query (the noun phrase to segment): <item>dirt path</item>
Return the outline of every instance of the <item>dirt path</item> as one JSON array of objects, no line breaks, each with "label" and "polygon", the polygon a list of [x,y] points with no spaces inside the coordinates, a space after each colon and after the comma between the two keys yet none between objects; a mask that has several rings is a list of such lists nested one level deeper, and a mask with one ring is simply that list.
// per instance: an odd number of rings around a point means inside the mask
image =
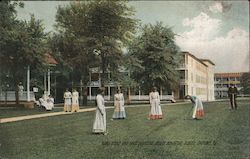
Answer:
[{"label": "dirt path", "polygon": [[[5,118],[0,119],[0,123],[14,122],[17,121],[32,119],[47,117],[52,116],[64,115],[73,114],[72,112],[55,112],[53,113],[46,113],[42,114],[30,115],[21,116],[17,117]],[[84,112],[93,111],[97,108],[88,108],[84,109],[81,109],[77,112]]]}]

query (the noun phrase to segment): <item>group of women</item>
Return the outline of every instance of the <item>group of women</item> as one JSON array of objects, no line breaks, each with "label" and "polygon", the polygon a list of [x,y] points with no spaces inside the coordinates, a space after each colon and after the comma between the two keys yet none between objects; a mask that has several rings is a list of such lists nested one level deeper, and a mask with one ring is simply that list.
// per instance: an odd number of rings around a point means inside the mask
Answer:
[{"label": "group of women", "polygon": [[74,89],[72,93],[67,89],[66,90],[64,94],[64,111],[67,112],[77,112],[79,109],[79,93]]},{"label": "group of women", "polygon": [[[97,106],[95,118],[93,126],[93,133],[107,134],[106,131],[106,119],[105,102],[103,97],[104,95],[104,89],[99,88],[98,91],[98,93],[96,97],[96,102]],[[125,119],[126,117],[126,115],[124,105],[124,98],[123,94],[119,88],[114,96],[114,107],[115,105],[114,112],[112,118],[112,120],[117,119]]]},{"label": "group of women", "polygon": [[[93,126],[93,133],[98,134],[102,134],[106,135],[107,134],[106,127],[106,116],[104,96],[104,89],[100,88],[99,87],[98,92],[98,93],[96,97],[96,103],[97,107]],[[152,92],[150,92],[149,96],[150,106],[151,104],[150,112],[148,118],[149,120],[162,119],[162,112],[160,102],[160,97],[156,87],[153,87]],[[118,89],[116,94],[114,96],[114,112],[112,118],[112,120],[117,119],[125,119],[126,115],[124,105],[124,97],[120,89]],[[194,96],[190,96],[188,95],[187,94],[186,99],[190,99],[193,104],[193,116],[192,114],[193,119],[201,119],[204,115],[203,107],[202,103],[200,99]]]}]

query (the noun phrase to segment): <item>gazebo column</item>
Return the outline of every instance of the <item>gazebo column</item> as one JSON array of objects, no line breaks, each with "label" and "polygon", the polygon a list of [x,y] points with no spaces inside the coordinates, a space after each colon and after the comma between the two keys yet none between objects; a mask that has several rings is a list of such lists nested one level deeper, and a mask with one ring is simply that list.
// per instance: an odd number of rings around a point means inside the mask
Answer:
[{"label": "gazebo column", "polygon": [[110,96],[111,90],[110,89],[110,85],[108,85],[108,100],[112,99],[111,98],[111,94]]},{"label": "gazebo column", "polygon": [[46,75],[46,71],[44,74],[44,95],[47,95],[47,84]]},{"label": "gazebo column", "polygon": [[92,95],[91,90],[91,86],[89,86],[89,100],[91,100],[91,93]]},{"label": "gazebo column", "polygon": [[48,69],[48,91],[47,95],[50,95],[50,69]]},{"label": "gazebo column", "polygon": [[27,100],[29,103],[30,99],[30,67],[28,64],[27,71]]},{"label": "gazebo column", "polygon": [[141,91],[139,86],[139,101],[141,98]]},{"label": "gazebo column", "polygon": [[91,100],[91,86],[92,82],[91,79],[92,81],[91,76],[92,72],[90,70],[89,79],[89,100]]},{"label": "gazebo column", "polygon": [[160,86],[160,98],[162,101],[163,95],[162,86],[161,88]]}]

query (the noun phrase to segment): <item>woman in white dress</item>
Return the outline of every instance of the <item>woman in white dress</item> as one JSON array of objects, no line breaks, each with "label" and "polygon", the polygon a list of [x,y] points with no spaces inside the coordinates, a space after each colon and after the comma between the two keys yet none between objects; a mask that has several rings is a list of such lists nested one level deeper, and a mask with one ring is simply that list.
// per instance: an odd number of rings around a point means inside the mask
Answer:
[{"label": "woman in white dress", "polygon": [[202,119],[204,117],[204,113],[202,101],[198,98],[199,97],[187,95],[186,98],[186,99],[190,99],[193,104],[193,111],[192,118],[195,119]]},{"label": "woman in white dress", "polygon": [[157,93],[157,88],[155,87],[153,87],[153,91],[152,92],[151,91],[149,95],[151,108],[150,110],[149,119],[153,119],[151,120],[158,119],[162,119],[162,112],[160,104],[160,99],[158,91]]},{"label": "woman in white dress", "polygon": [[64,111],[66,112],[70,112],[71,110],[71,101],[72,95],[70,91],[69,92],[67,88],[64,94]]},{"label": "woman in white dress", "polygon": [[39,99],[39,103],[41,107],[44,107],[47,111],[52,110],[53,107],[54,109],[54,99],[51,95],[47,96],[45,94],[42,96],[43,97]]},{"label": "woman in white dress", "polygon": [[47,99],[46,95],[44,95],[40,98],[39,99],[39,103],[40,107],[45,108],[47,111]]},{"label": "woman in white dress", "polygon": [[54,98],[50,95],[49,94],[47,101],[47,109],[45,110],[52,110],[54,107]]},{"label": "woman in white dress", "polygon": [[96,105],[97,105],[95,117],[93,127],[93,133],[98,134],[102,134],[106,135],[106,113],[105,108],[103,94],[104,96],[104,89],[100,88],[99,88],[97,93],[98,93],[96,97]]},{"label": "woman in white dress", "polygon": [[123,94],[120,89],[118,89],[116,94],[114,96],[114,108],[115,106],[114,112],[112,118],[115,119],[125,119],[126,117],[126,115],[124,105],[124,98]]},{"label": "woman in white dress", "polygon": [[79,93],[74,89],[72,93],[72,110],[70,111],[75,112],[79,111]]}]

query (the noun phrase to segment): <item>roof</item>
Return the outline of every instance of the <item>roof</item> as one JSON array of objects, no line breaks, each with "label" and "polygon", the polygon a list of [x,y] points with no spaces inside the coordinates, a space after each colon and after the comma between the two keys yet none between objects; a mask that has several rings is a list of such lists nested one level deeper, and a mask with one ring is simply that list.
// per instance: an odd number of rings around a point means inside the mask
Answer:
[{"label": "roof", "polygon": [[186,51],[181,52],[185,54],[186,54],[197,60],[199,62],[205,66],[208,67],[208,65],[206,65],[203,61],[192,54]]},{"label": "roof", "polygon": [[215,77],[241,77],[244,72],[236,72],[234,73],[215,73]]},{"label": "roof", "polygon": [[200,59],[200,60],[208,62],[213,65],[215,65],[211,60],[207,59]]},{"label": "roof", "polygon": [[58,63],[53,56],[49,53],[45,53],[45,60],[46,64],[50,65],[54,65],[58,64]]}]

